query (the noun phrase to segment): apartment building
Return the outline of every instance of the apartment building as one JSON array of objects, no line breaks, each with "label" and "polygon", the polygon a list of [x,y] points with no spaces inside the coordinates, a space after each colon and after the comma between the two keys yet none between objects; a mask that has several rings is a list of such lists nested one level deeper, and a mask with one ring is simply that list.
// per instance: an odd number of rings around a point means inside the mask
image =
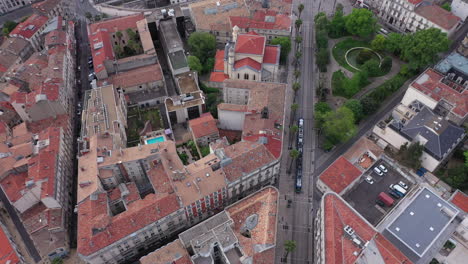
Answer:
[{"label": "apartment building", "polygon": [[178,239],[141,258],[139,262],[143,264],[164,263],[238,263],[245,261],[252,263],[275,263],[275,253],[279,191],[273,187],[267,187],[225,208],[225,210],[189,229],[180,234]]},{"label": "apartment building", "polygon": [[208,146],[211,142],[215,142],[219,137],[219,130],[217,127],[217,122],[210,113],[203,113],[200,118],[193,119],[189,121],[189,127],[193,137],[194,141],[199,147],[204,146]]},{"label": "apartment building", "polygon": [[280,45],[267,45],[267,38],[252,31],[244,34],[239,33],[240,29],[234,25],[232,36],[232,41],[227,43],[224,50],[218,50],[215,57],[215,65],[214,70],[211,74],[210,79],[210,83],[216,87],[220,87],[225,79],[249,80],[256,81],[273,82],[277,81],[280,55]]},{"label": "apartment building", "polygon": [[237,0],[233,0],[222,2],[215,0],[204,0],[195,2],[189,4],[190,15],[197,31],[208,32],[216,36],[217,42],[224,44],[231,40],[232,30],[236,25],[241,31],[246,33],[253,30],[271,39],[277,36],[285,36],[289,35],[291,28],[291,21],[290,17],[292,10],[292,5],[290,1],[268,0],[264,1],[246,0],[248,1]]},{"label": "apartment building", "polygon": [[453,14],[461,18],[461,20],[465,21],[468,15],[468,1],[464,0],[453,0],[451,3],[451,10]]},{"label": "apartment building", "polygon": [[18,248],[11,235],[8,231],[5,225],[1,222],[0,223],[0,243],[2,247],[0,251],[0,260],[5,263],[12,264],[20,264],[25,263],[23,255],[19,252]]},{"label": "apartment building", "polygon": [[428,28],[437,28],[448,35],[450,37],[457,30],[461,20],[458,16],[448,11],[433,3],[420,0],[392,0],[374,1],[363,1],[378,12],[378,16],[390,27],[402,32],[407,32],[409,33]]},{"label": "apartment building", "polygon": [[19,24],[10,32],[9,37],[16,37],[21,38],[30,42],[35,51],[39,51],[43,49],[42,41],[41,37],[42,35],[42,31],[46,28],[49,17],[36,14],[32,14],[29,18]]},{"label": "apartment building", "polygon": [[35,0],[24,0],[20,1],[16,0],[0,0],[0,14],[4,14],[23,7],[31,4]]},{"label": "apartment building", "polygon": [[12,128],[10,133],[5,136],[5,141],[1,142],[2,153],[1,157],[2,169],[0,173],[0,185],[12,206],[16,209],[26,229],[41,257],[46,257],[57,250],[69,248],[69,236],[68,231],[70,226],[71,206],[71,198],[72,178],[70,177],[73,173],[72,132],[70,119],[66,114],[58,117],[43,120],[39,123],[22,123]]}]

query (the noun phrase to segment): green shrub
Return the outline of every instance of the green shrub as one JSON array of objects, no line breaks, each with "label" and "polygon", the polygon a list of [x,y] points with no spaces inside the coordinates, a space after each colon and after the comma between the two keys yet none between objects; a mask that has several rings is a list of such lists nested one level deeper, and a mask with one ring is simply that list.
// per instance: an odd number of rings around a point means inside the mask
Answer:
[{"label": "green shrub", "polygon": [[372,77],[380,76],[382,71],[381,72],[380,64],[378,60],[373,58],[373,59],[368,60],[362,65],[361,69],[364,71],[368,72],[369,76]]},{"label": "green shrub", "polygon": [[356,61],[358,65],[362,65],[366,62],[373,58],[374,55],[372,51],[367,49],[362,49],[359,53],[357,57],[356,56]]},{"label": "green shrub", "polygon": [[389,72],[391,70],[392,66],[392,61],[391,57],[387,56],[385,57],[384,57],[381,63],[381,67],[380,65],[382,71],[385,72]]}]

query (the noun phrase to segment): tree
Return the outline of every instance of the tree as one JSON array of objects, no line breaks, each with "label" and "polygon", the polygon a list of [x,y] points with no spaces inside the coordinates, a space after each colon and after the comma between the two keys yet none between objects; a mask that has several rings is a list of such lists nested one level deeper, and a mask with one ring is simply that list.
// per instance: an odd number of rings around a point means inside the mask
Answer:
[{"label": "tree", "polygon": [[362,107],[364,116],[367,116],[374,113],[379,107],[379,102],[374,99],[370,96],[365,96],[360,100]]},{"label": "tree", "polygon": [[109,17],[106,13],[102,13],[102,18],[104,19]]},{"label": "tree", "polygon": [[374,55],[372,51],[368,49],[362,49],[358,54],[356,58],[356,60],[357,64],[361,65],[372,58],[373,58]]},{"label": "tree", "polygon": [[339,107],[336,111],[328,112],[324,117],[325,121],[323,125],[323,128],[325,136],[328,141],[333,144],[337,144],[348,140],[352,138],[356,133],[356,127],[353,112],[349,109],[345,107]]},{"label": "tree", "polygon": [[215,63],[215,58],[213,57],[211,57],[207,59],[205,64],[203,66],[203,72],[206,73],[211,72],[214,67]]},{"label": "tree", "polygon": [[389,34],[385,42],[385,49],[389,52],[394,53],[392,54],[398,55],[401,53],[403,37],[404,36],[398,33],[393,33],[393,32]]},{"label": "tree", "polygon": [[381,70],[386,73],[387,72],[389,72],[392,67],[392,58],[388,56],[387,56],[383,58],[380,66]]},{"label": "tree", "polygon": [[368,73],[370,77],[374,77],[378,76],[381,71],[380,70],[380,64],[378,60],[374,59],[371,59],[367,61],[362,65],[361,69],[367,72],[369,72]]},{"label": "tree", "polygon": [[386,37],[380,34],[379,34],[375,36],[374,40],[372,40],[371,44],[371,48],[376,51],[381,51],[385,49],[386,47]]},{"label": "tree", "polygon": [[448,2],[444,3],[441,7],[446,10],[449,11],[451,11],[451,7],[450,3],[446,3]]},{"label": "tree", "polygon": [[298,5],[298,10],[299,14],[298,17],[301,18],[301,15],[304,9],[304,5],[302,3]]},{"label": "tree", "polygon": [[121,45],[116,45],[114,48],[114,52],[115,52],[118,58],[120,58],[124,57],[124,50]]},{"label": "tree", "polygon": [[428,65],[434,63],[438,58],[438,53],[447,51],[449,47],[449,41],[446,33],[442,33],[440,29],[432,28],[428,28],[430,29],[421,30],[409,35],[404,35],[401,48],[401,58],[404,60],[409,62],[410,69],[418,70],[422,69]]},{"label": "tree", "polygon": [[296,69],[296,71],[295,69],[293,74],[296,80],[300,77],[301,73],[300,71]]},{"label": "tree", "polygon": [[352,13],[346,17],[345,22],[346,30],[351,34],[366,38],[371,36],[377,29],[377,19],[373,15],[371,11],[363,8],[361,9],[353,9]]},{"label": "tree", "polygon": [[54,258],[51,263],[52,264],[62,264],[63,263],[63,259],[61,258]]},{"label": "tree", "polygon": [[292,103],[294,104],[291,104],[291,109],[293,113],[293,116],[297,110],[299,107],[300,106],[296,103]]},{"label": "tree", "polygon": [[216,40],[215,36],[209,33],[205,32],[195,32],[190,35],[188,40],[188,44],[190,48],[191,53],[195,56],[199,58],[201,64],[204,64],[209,57],[214,57],[216,50]]},{"label": "tree", "polygon": [[327,32],[324,30],[319,30],[321,31],[317,31],[315,36],[316,40],[317,47],[320,49],[328,48],[328,41]]},{"label": "tree", "polygon": [[198,57],[191,55],[187,57],[188,63],[188,64],[191,70],[198,71],[196,72],[201,73],[203,71],[203,67]]},{"label": "tree", "polygon": [[330,55],[328,49],[320,49],[316,54],[316,62],[321,72],[326,72],[327,70],[327,66],[330,60]]},{"label": "tree", "polygon": [[459,189],[463,190],[468,189],[468,167],[467,167],[463,165],[458,165],[458,166],[451,168],[448,169],[448,177],[444,180],[453,187]]},{"label": "tree", "polygon": [[295,55],[295,59],[298,60],[302,57],[302,52],[298,51],[296,51]]},{"label": "tree", "polygon": [[298,44],[302,43],[303,38],[301,37],[303,36],[296,36],[295,41],[296,44]]},{"label": "tree", "polygon": [[465,166],[468,167],[468,151],[466,151],[464,152],[465,160]]},{"label": "tree", "polygon": [[290,130],[290,134],[294,135],[295,134],[298,132],[299,127],[296,125],[292,125],[294,126],[291,126]]},{"label": "tree", "polygon": [[343,12],[343,6],[339,3],[336,8],[334,16],[329,25],[328,30],[329,36],[333,38],[338,38],[343,36],[347,34],[345,23],[345,18]]},{"label": "tree", "polygon": [[2,31],[4,36],[8,36],[11,31],[19,24],[13,21],[7,21],[3,24],[3,28]]},{"label": "tree", "polygon": [[408,143],[406,143],[400,147],[399,151],[398,152],[398,158],[401,164],[402,164],[407,167],[411,168],[415,170],[420,168],[421,166],[421,158],[424,148],[425,147],[418,142],[416,142],[408,146]]},{"label": "tree", "polygon": [[301,87],[300,83],[298,82],[294,82],[292,86],[292,88],[294,92],[294,96],[296,96],[297,92]]},{"label": "tree", "polygon": [[121,31],[117,31],[115,34],[118,39],[121,40],[123,36],[123,33]]},{"label": "tree", "polygon": [[95,21],[100,21],[101,20],[101,16],[98,14],[99,15],[95,15],[94,18]]},{"label": "tree", "polygon": [[86,12],[85,15],[86,18],[90,20],[92,19],[92,14],[90,12]]},{"label": "tree", "polygon": [[296,20],[295,23],[296,32],[298,32],[303,22],[300,18]]},{"label": "tree", "polygon": [[297,149],[292,149],[291,151],[290,149],[289,155],[291,159],[290,165],[289,167],[289,171],[293,170],[292,169],[292,165],[294,160],[295,160],[299,157],[300,153]]},{"label": "tree", "polygon": [[288,55],[291,50],[291,39],[288,37],[277,37],[272,40],[271,39],[271,44],[274,45],[279,45],[281,46],[280,57],[280,61],[283,63],[285,63],[288,57]]},{"label": "tree", "polygon": [[353,112],[353,115],[356,123],[360,123],[359,122],[364,116],[363,109],[362,105],[360,101],[355,99],[350,99],[345,102],[344,106]]},{"label": "tree", "polygon": [[327,31],[328,30],[329,22],[327,16],[324,12],[319,12],[315,17],[314,19],[315,25],[317,31],[323,30]]},{"label": "tree", "polygon": [[294,251],[296,248],[296,241],[292,240],[286,240],[284,244],[284,246],[286,253],[285,258],[287,258],[290,252]]},{"label": "tree", "polygon": [[327,113],[332,111],[331,107],[325,102],[319,102],[314,105],[314,110],[315,126],[318,128],[322,128],[325,121],[325,119],[324,119]]},{"label": "tree", "polygon": [[129,39],[133,40],[137,40],[137,35],[135,31],[134,32],[131,28],[127,28],[129,29],[126,29],[126,32],[129,38]]}]

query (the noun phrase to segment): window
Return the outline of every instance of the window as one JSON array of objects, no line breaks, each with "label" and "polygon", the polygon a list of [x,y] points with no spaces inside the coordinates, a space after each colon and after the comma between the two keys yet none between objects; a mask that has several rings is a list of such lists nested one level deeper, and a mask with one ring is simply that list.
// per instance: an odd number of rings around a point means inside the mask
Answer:
[{"label": "window", "polygon": [[246,72],[244,75],[244,79],[247,80],[249,80],[249,76]]},{"label": "window", "polygon": [[253,80],[256,80],[256,75],[253,75]]},{"label": "window", "polygon": [[[240,74],[238,72],[237,78],[240,79]],[[24,106],[23,107],[24,109]]]}]

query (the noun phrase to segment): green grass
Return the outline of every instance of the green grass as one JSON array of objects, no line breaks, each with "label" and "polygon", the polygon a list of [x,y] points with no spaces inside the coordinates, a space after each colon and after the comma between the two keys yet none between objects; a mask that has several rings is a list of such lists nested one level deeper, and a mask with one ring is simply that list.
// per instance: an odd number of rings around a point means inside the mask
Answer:
[{"label": "green grass", "polygon": [[370,82],[367,79],[360,82],[357,75],[360,75],[360,73],[355,73],[351,79],[345,76],[343,72],[340,70],[333,73],[332,78],[331,84],[332,88],[332,94],[335,96],[341,96],[350,99]]},{"label": "green grass", "polygon": [[356,47],[366,47],[370,48],[370,43],[365,41],[355,40],[351,38],[348,38],[344,40],[337,43],[333,48],[332,53],[334,58],[340,65],[341,66],[352,72],[356,72],[358,70],[356,70],[349,65],[347,63],[345,57],[346,52],[350,49]]},{"label": "green grass", "polygon": [[139,143],[140,137],[139,133],[143,129],[145,124],[148,119],[151,123],[151,126],[153,131],[159,130],[164,128],[160,114],[158,109],[140,109],[137,107],[133,107],[128,109],[127,118],[127,138],[128,146],[135,146]]}]

